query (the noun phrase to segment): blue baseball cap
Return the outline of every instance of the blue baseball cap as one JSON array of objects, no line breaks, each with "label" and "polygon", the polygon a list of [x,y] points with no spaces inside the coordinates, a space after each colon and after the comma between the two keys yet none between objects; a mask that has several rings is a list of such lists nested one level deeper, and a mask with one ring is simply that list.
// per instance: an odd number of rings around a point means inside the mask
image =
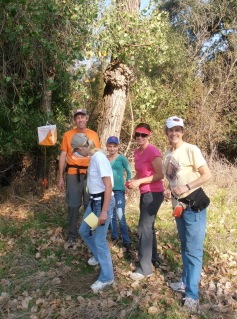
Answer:
[{"label": "blue baseball cap", "polygon": [[107,144],[111,143],[118,144],[119,144],[119,139],[115,136],[110,136],[107,140]]}]

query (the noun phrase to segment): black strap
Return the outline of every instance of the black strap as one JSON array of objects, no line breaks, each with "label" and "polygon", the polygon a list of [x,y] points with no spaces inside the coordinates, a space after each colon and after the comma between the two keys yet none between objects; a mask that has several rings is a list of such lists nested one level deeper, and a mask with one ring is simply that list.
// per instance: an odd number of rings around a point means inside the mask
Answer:
[{"label": "black strap", "polygon": [[95,198],[102,197],[100,198],[104,197],[104,192],[100,192],[102,193],[92,194],[89,195],[93,198]]},{"label": "black strap", "polygon": [[[104,192],[100,192],[102,193],[92,194],[90,194],[90,202],[92,203],[90,203],[92,211],[93,213],[94,207],[94,203],[96,202],[96,198],[100,198],[101,196],[101,211],[103,206],[104,200]],[[92,236],[92,230],[90,227],[90,236]],[[103,226],[102,224],[101,226]]]},{"label": "black strap", "polygon": [[173,193],[171,193],[172,197],[176,200],[177,200],[182,203],[183,203],[188,206],[191,207],[192,207],[194,203],[193,203],[185,197],[186,198],[178,198],[173,195]]},{"label": "black strap", "polygon": [[97,201],[94,199],[101,197],[101,210],[102,210],[104,199],[104,192],[100,192],[102,193],[92,194],[90,194],[91,206],[93,212],[93,206],[95,201]]},{"label": "black strap", "polygon": [[[81,172],[80,174],[80,169],[86,169],[87,171],[88,167],[89,166],[84,166],[74,165],[66,164],[65,171],[66,172],[68,172],[68,169],[71,168],[77,168],[77,174],[80,182],[80,176]],[[85,173],[81,173],[85,175],[84,179],[85,178],[86,180],[87,176],[87,172]]]}]

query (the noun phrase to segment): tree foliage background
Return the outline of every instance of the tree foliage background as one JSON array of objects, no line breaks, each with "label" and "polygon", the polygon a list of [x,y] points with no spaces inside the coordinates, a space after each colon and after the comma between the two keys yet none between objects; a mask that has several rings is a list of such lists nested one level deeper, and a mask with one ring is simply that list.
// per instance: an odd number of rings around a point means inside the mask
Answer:
[{"label": "tree foliage background", "polygon": [[[80,106],[86,107],[91,115],[90,126],[96,130],[98,122],[103,123],[102,101],[104,87],[103,76],[110,61],[116,59],[130,68],[133,76],[127,97],[122,126],[115,128],[125,145],[132,145],[132,134],[134,126],[141,121],[149,122],[153,129],[153,142],[164,149],[166,143],[163,132],[163,123],[165,118],[174,114],[182,116],[186,119],[189,142],[196,143],[212,156],[223,156],[235,163],[237,150],[236,137],[237,116],[236,99],[236,47],[237,41],[236,28],[237,10],[235,1],[220,0],[200,1],[189,0],[177,1],[155,1],[142,11],[118,10],[124,5],[128,6],[129,1],[103,2],[70,0],[31,0],[0,0],[1,9],[0,14],[0,55],[1,59],[0,72],[0,142],[1,172],[5,171],[11,164],[21,163],[22,157],[27,154],[33,158],[44,154],[45,150],[37,145],[36,128],[48,122],[56,123],[59,131],[59,141],[63,132],[71,126],[71,109]],[[55,157],[59,150],[57,146],[47,149],[48,154]],[[47,108],[44,102],[47,94],[50,98]],[[104,124],[103,129],[108,129]]]}]

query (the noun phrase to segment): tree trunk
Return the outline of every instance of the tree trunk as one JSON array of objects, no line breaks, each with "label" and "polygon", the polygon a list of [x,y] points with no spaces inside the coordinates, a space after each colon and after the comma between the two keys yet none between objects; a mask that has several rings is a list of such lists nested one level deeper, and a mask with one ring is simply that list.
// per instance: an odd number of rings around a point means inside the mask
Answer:
[{"label": "tree trunk", "polygon": [[55,74],[55,70],[54,68],[50,68],[47,75],[47,78],[44,82],[43,89],[43,95],[41,107],[42,111],[47,114],[48,113],[52,113],[52,91],[53,90],[49,89],[49,84],[47,83],[52,83],[54,80]]},{"label": "tree trunk", "polygon": [[98,134],[99,134],[102,147],[103,148],[105,147],[107,138],[112,135],[119,137],[120,135],[121,128],[124,115],[129,87],[130,84],[133,79],[133,72],[129,67],[122,63],[118,61],[112,61],[104,73],[104,80],[106,84],[104,91],[103,97],[103,101],[102,112],[100,116],[98,128]]},{"label": "tree trunk", "polygon": [[[103,97],[102,110],[98,125],[98,134],[99,134],[102,147],[103,149],[105,147],[107,138],[113,134],[119,138],[125,110],[129,89],[130,85],[134,78],[132,70],[126,65],[120,61],[116,60],[112,60],[106,70],[104,74],[104,80],[106,84],[104,91]],[[140,4],[140,0],[117,0],[116,3],[117,7],[117,11],[139,13]],[[120,21],[121,25],[126,25],[125,21]]]},{"label": "tree trunk", "polygon": [[118,0],[116,1],[117,7],[118,9],[122,11],[133,12],[139,12],[140,4],[140,0]]}]

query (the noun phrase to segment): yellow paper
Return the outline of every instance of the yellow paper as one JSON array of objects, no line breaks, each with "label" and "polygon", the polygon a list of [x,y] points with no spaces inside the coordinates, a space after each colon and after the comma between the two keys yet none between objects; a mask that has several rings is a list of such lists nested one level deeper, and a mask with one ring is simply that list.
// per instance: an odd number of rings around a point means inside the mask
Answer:
[{"label": "yellow paper", "polygon": [[83,220],[93,229],[95,229],[98,225],[98,217],[92,212]]}]

